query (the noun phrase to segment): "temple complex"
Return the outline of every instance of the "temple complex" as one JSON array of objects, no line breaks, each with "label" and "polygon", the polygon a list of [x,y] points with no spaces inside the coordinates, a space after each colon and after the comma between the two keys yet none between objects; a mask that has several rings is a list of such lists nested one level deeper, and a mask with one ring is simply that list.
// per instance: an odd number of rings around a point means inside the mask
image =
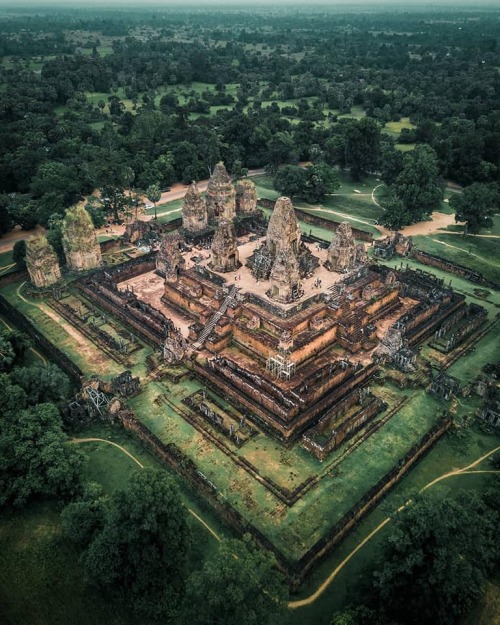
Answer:
[{"label": "temple complex", "polygon": [[62,242],[67,264],[70,269],[78,271],[93,269],[102,265],[102,259],[100,247],[96,237],[93,224],[90,216],[83,206],[77,205],[67,211],[62,223]]},{"label": "temple complex", "polygon": [[[426,338],[456,343],[485,319],[481,311],[466,306],[465,298],[446,287],[441,279],[411,269],[392,270],[382,265],[368,264],[364,245],[355,241],[350,225],[342,222],[336,230],[328,250],[301,233],[290,198],[278,198],[264,234],[261,230],[236,237],[235,221],[226,217],[234,208],[229,179],[221,163],[215,170],[209,201],[214,211],[218,191],[218,219],[210,250],[205,244],[192,247],[177,233],[165,234],[155,258],[115,273],[82,281],[86,294],[97,292],[106,306],[129,311],[140,323],[141,335],[162,352],[168,364],[183,362],[202,383],[237,408],[254,425],[288,446],[298,440],[320,459],[384,410],[384,402],[369,393],[370,380],[384,361],[407,373],[416,371],[416,347]],[[192,185],[191,197],[197,196]]]},{"label": "temple complex", "polygon": [[35,287],[42,288],[51,286],[61,278],[61,272],[57,256],[54,250],[47,240],[45,236],[40,236],[26,242],[26,266],[32,282]]},{"label": "temple complex", "polygon": [[233,220],[236,214],[236,193],[230,177],[223,163],[219,162],[215,167],[208,183],[206,191],[206,205],[208,213],[208,219],[218,221],[221,217],[229,220]]},{"label": "temple complex", "polygon": [[194,180],[189,187],[184,198],[182,213],[182,225],[184,230],[190,234],[200,234],[207,230],[208,224],[208,212],[206,203]]}]

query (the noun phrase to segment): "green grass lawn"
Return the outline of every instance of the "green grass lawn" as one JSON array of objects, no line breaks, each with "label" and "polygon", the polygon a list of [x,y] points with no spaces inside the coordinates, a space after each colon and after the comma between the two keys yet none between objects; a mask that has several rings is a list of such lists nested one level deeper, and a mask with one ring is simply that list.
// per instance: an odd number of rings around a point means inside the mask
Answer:
[{"label": "green grass lawn", "polygon": [[395,148],[402,152],[406,152],[410,151],[414,149],[416,145],[415,143],[406,143],[402,144],[397,142]]},{"label": "green grass lawn", "polygon": [[[329,558],[315,570],[298,595],[298,599],[309,596],[361,541],[387,517],[391,515],[416,492],[432,480],[452,469],[464,467],[500,444],[500,438],[483,433],[480,429],[475,426],[463,432],[447,434],[389,494],[384,500],[342,543]],[[358,601],[363,603],[363,589],[365,584],[370,582],[370,575],[380,556],[380,551],[390,532],[390,524],[374,536],[372,540],[348,562],[325,592],[312,605],[291,611],[287,624],[292,625],[312,624],[317,625],[329,625],[332,613]],[[432,487],[428,492],[438,497],[452,494],[462,489],[473,489],[484,491],[495,477],[487,475],[464,475],[450,478]],[[478,606],[478,613],[487,613],[498,601],[498,587],[487,594],[484,601]],[[484,625],[493,625],[494,621],[472,621],[465,621],[464,625],[472,625],[480,622]],[[480,468],[487,469],[491,468],[490,462],[486,459]]]},{"label": "green grass lawn", "polygon": [[[34,503],[22,510],[3,510],[0,514],[0,621],[6,625],[101,625],[105,623],[112,625],[135,625],[136,620],[117,604],[102,596],[95,590],[85,585],[78,552],[62,538],[59,514],[62,506],[57,502],[49,501]],[[88,458],[83,469],[84,477],[102,485],[106,493],[125,487],[130,477],[141,468],[114,446],[103,443],[85,443],[81,445]],[[79,438],[94,436],[114,440],[126,448],[146,466],[159,467],[157,461],[119,427],[99,425],[78,433]],[[190,557],[190,568],[197,568],[206,556],[214,552],[218,541],[188,512],[187,517],[192,533],[192,547]],[[231,533],[186,491],[181,493],[185,505],[198,514],[220,535],[227,536]]]},{"label": "green grass lawn", "polygon": [[386,134],[387,134],[395,139],[397,139],[404,128],[409,129],[414,129],[416,126],[412,123],[410,121],[409,117],[404,117],[397,121],[391,121],[386,123],[382,130]]},{"label": "green grass lawn", "polygon": [[[240,449],[237,454],[262,467],[261,473],[288,488],[293,488],[318,471],[325,475],[319,484],[290,509],[284,509],[276,516],[276,507],[283,508],[277,499],[264,487],[218,448],[213,445],[177,413],[176,406],[182,409],[182,398],[203,387],[197,380],[183,380],[182,385],[151,383],[140,396],[131,401],[132,407],[151,430],[165,443],[174,442],[196,463],[202,473],[216,485],[222,496],[234,506],[287,556],[293,560],[300,558],[310,547],[392,467],[395,459],[400,458],[433,424],[440,404],[423,392],[414,393],[414,399],[329,474],[329,465],[338,458],[335,452],[322,465],[299,448],[287,451],[262,434]],[[157,398],[165,392],[173,406],[159,403]],[[217,401],[224,407],[225,399],[218,396]],[[267,462],[261,462],[264,455]]]},{"label": "green grass lawn", "polygon": [[0,254],[0,276],[5,275],[14,271],[18,270],[18,268],[14,263],[12,256],[13,252],[11,250]]},{"label": "green grass lawn", "polygon": [[[2,295],[27,316],[46,337],[60,349],[88,375],[95,373],[106,379],[117,375],[124,370],[124,365],[114,361],[102,351],[91,341],[64,319],[55,311],[49,307],[46,301],[42,299],[31,299],[27,296],[20,293],[22,286],[18,283],[6,286],[2,290]],[[143,347],[130,355],[133,373],[142,377],[145,373],[145,359],[151,348]],[[116,327],[121,326],[115,321]]]},{"label": "green grass lawn", "polygon": [[418,248],[466,266],[481,273],[488,279],[500,283],[500,240],[495,239],[467,236],[465,239],[461,236],[443,233],[438,233],[428,236],[416,236],[412,238]]},{"label": "green grass lawn", "polygon": [[340,119],[347,118],[359,119],[358,120],[366,116],[366,111],[360,106],[353,106],[351,109],[350,113],[347,113],[338,115],[339,120]]}]

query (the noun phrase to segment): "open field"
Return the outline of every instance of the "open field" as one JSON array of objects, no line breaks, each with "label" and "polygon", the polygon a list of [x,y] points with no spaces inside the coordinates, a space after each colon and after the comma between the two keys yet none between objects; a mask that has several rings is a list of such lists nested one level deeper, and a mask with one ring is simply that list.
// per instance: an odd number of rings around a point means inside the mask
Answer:
[{"label": "open field", "polygon": [[423,237],[417,236],[413,238],[416,245],[423,250],[469,267],[483,274],[488,279],[500,284],[500,239],[484,238],[473,236],[462,237],[457,235],[436,233],[430,236]]},{"label": "open field", "polygon": [[398,121],[391,121],[386,123],[382,130],[386,134],[387,134],[397,140],[400,134],[402,129],[413,129],[417,127],[412,123],[408,117],[403,117]]},{"label": "open field", "polygon": [[[347,221],[354,227],[372,233],[377,238],[381,232],[373,225],[383,213],[382,209],[372,202],[372,190],[381,182],[373,176],[369,176],[362,182],[352,182],[347,174],[341,173],[340,178],[341,186],[334,194],[326,197],[321,204],[313,205],[298,199],[294,199],[294,205],[298,208],[324,218],[336,221]],[[252,179],[256,183],[258,197],[276,199],[281,194],[273,189],[273,177],[265,175],[252,176]],[[331,239],[331,233],[323,238]]]}]

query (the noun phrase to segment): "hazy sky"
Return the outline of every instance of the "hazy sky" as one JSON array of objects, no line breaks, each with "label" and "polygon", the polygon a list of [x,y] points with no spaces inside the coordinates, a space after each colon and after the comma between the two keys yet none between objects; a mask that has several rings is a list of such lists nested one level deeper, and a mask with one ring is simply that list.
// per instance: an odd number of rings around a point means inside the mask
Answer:
[{"label": "hazy sky", "polygon": [[289,5],[304,7],[317,5],[344,8],[348,8],[353,5],[370,7],[397,6],[404,8],[417,8],[423,5],[435,8],[444,7],[465,7],[478,8],[482,6],[495,7],[500,7],[500,0],[350,0],[292,0],[17,0],[0,0],[0,6],[5,7],[19,8],[24,6],[37,7],[41,9],[48,6],[53,6],[73,8],[84,8],[88,6],[105,8],[110,7],[122,8],[131,7],[152,7],[159,8],[164,7],[207,6],[235,6],[248,8],[252,6],[266,6],[270,8]]}]

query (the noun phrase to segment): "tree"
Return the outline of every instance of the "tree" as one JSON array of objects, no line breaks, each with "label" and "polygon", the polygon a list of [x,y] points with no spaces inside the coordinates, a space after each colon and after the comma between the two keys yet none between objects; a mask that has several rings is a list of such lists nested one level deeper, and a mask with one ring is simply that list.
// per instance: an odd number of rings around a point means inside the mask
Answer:
[{"label": "tree", "polygon": [[12,255],[13,260],[21,270],[26,268],[26,243],[24,239],[17,241],[14,245]]},{"label": "tree", "polygon": [[63,510],[61,514],[61,518],[63,531],[66,537],[80,549],[86,548],[94,538],[98,532],[103,530],[107,508],[107,500],[104,496],[101,486],[95,483],[90,482],[83,485],[83,491],[81,496],[75,501],[70,502]]},{"label": "tree", "polygon": [[281,131],[272,136],[267,143],[268,156],[267,156],[271,171],[276,172],[280,164],[290,162],[294,156],[294,141],[291,132],[285,131]]},{"label": "tree", "polygon": [[[184,591],[186,568],[186,554],[190,539],[185,513],[176,484],[164,471],[146,469],[132,477],[126,490],[115,491],[110,498],[101,529],[97,529],[83,556],[87,578],[102,588],[116,595],[133,609],[143,619],[177,622],[179,615],[179,604]],[[86,518],[91,526],[96,523],[94,511],[90,510]],[[85,518],[85,511],[80,510]]]},{"label": "tree", "polygon": [[100,200],[102,204],[102,209],[105,214],[111,216],[117,224],[121,222],[121,213],[125,212],[128,206],[128,200],[123,187],[109,186],[106,185],[101,188],[100,192],[101,196]]},{"label": "tree", "polygon": [[0,334],[0,371],[9,371],[15,359],[16,355],[14,349],[12,345],[5,335]]},{"label": "tree", "polygon": [[7,208],[7,201],[5,198],[8,196],[3,196],[0,200],[0,236],[1,236],[11,230],[13,223],[11,217]]},{"label": "tree", "polygon": [[306,171],[300,167],[291,165],[287,165],[278,169],[274,178],[273,183],[275,189],[284,195],[291,197],[295,195],[299,195],[304,189],[306,182]]},{"label": "tree", "polygon": [[18,397],[21,402],[5,411],[0,422],[0,506],[9,503],[16,505],[23,505],[30,499],[36,496],[71,496],[78,492],[81,482],[80,472],[83,459],[82,453],[73,446],[67,444],[67,438],[62,429],[62,422],[57,408],[51,404],[40,404],[34,407],[24,408],[25,396],[21,388],[9,383],[6,388],[4,383],[4,390]]},{"label": "tree", "polygon": [[67,398],[69,394],[70,384],[68,376],[53,363],[46,364],[38,364],[27,367],[23,367],[14,369],[11,374],[11,378],[12,382],[19,385],[25,392],[27,396],[27,402],[32,405],[43,402],[57,402]]},{"label": "tree", "polygon": [[75,202],[78,197],[80,188],[77,173],[74,167],[58,162],[51,161],[41,164],[31,182],[31,190],[35,197],[39,197],[47,193],[54,192],[61,194],[64,198],[65,205],[69,205]]},{"label": "tree", "polygon": [[393,187],[397,196],[403,203],[413,222],[419,221],[439,207],[443,194],[439,181],[438,163],[435,151],[428,145],[423,144],[416,146],[414,150],[405,154],[403,169],[397,178]]},{"label": "tree", "polygon": [[21,359],[25,352],[30,347],[30,342],[27,336],[21,332],[16,330],[0,329],[0,371],[9,371],[13,365]]},{"label": "tree", "polygon": [[332,618],[331,625],[389,625],[379,614],[363,605],[358,605],[354,607],[349,607],[341,612],[336,612]]},{"label": "tree", "polygon": [[334,193],[340,186],[338,175],[335,170],[322,161],[318,163],[305,168],[306,174],[305,184],[302,195],[308,202],[317,202],[324,198],[325,195]]},{"label": "tree", "polygon": [[483,228],[491,228],[493,224],[493,215],[498,209],[500,198],[498,192],[490,185],[482,183],[475,183],[463,189],[462,193],[453,195],[449,201],[449,206],[455,210],[455,222],[465,222],[464,233],[464,238],[467,233],[477,234]]},{"label": "tree", "polygon": [[19,225],[24,230],[31,230],[38,224],[38,204],[33,200],[27,202],[23,201],[14,201],[9,207],[9,212],[14,223]]},{"label": "tree", "polygon": [[48,220],[48,229],[46,233],[46,238],[56,253],[61,264],[65,264],[66,260],[62,240],[62,219],[60,214],[56,213],[50,216]]},{"label": "tree", "polygon": [[380,178],[388,185],[394,184],[403,167],[403,153],[395,148],[393,142],[385,142],[381,144],[380,165]]},{"label": "tree", "polygon": [[200,625],[211,622],[227,625],[265,625],[278,622],[286,609],[287,591],[283,576],[275,567],[274,558],[267,552],[254,548],[247,536],[243,541],[229,540],[222,543],[217,553],[207,558],[202,569],[192,574],[189,579],[186,596],[186,610],[189,624]]},{"label": "tree", "polygon": [[335,127],[336,134],[329,138],[325,145],[327,157],[330,163],[349,168],[352,180],[361,180],[367,172],[374,171],[378,166],[379,161],[381,133],[379,123],[375,120],[367,117],[360,120],[345,120]]},{"label": "tree", "polygon": [[106,214],[101,198],[92,195],[87,198],[87,202],[85,204],[85,208],[89,214],[92,220],[95,229],[101,228],[106,222]]},{"label": "tree", "polygon": [[411,216],[405,207],[403,201],[395,195],[394,191],[389,187],[389,191],[383,201],[384,214],[380,218],[380,222],[385,226],[395,231],[406,225],[410,224],[412,220]]},{"label": "tree", "polygon": [[161,192],[160,188],[158,184],[151,184],[146,190],[146,195],[149,201],[153,202],[154,206],[154,219],[157,220],[157,208],[156,203],[160,200],[161,196]]},{"label": "tree", "polygon": [[376,574],[376,586],[380,593],[380,600],[390,617],[403,624],[428,625],[437,623],[448,625],[456,622],[460,615],[468,611],[481,595],[487,577],[497,562],[500,555],[498,536],[499,513],[487,505],[479,495],[473,492],[462,491],[455,498],[445,497],[438,499],[428,494],[422,495],[395,517],[392,532],[385,544],[381,568]]}]

